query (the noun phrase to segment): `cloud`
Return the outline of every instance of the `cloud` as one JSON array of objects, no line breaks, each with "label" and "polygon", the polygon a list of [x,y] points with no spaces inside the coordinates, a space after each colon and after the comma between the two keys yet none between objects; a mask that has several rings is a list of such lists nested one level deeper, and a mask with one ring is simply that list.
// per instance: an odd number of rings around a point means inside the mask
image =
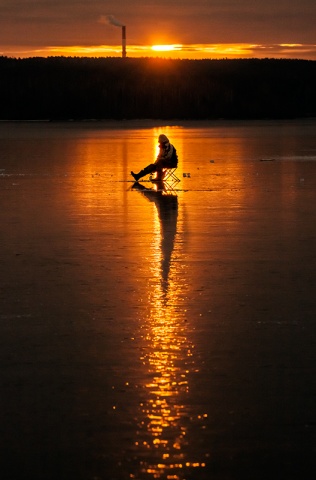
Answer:
[{"label": "cloud", "polygon": [[260,43],[269,42],[273,44],[288,43],[314,43],[315,33],[316,4],[315,0],[243,0],[180,0],[141,0],[136,3],[129,0],[88,0],[22,0],[0,0],[0,46],[21,42],[43,45],[81,44],[85,45],[112,44],[116,42],[117,33],[105,19],[109,13],[120,25],[127,25],[128,41],[137,44],[160,43],[187,44],[210,43]]}]

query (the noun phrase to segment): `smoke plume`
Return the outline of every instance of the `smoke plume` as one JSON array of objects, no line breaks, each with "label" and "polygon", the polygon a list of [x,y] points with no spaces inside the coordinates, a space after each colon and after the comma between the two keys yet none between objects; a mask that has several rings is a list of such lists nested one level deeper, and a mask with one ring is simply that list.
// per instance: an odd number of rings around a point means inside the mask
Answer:
[{"label": "smoke plume", "polygon": [[101,16],[99,20],[100,23],[105,24],[110,24],[119,27],[121,27],[126,26],[123,23],[116,19],[115,18],[113,15],[107,15],[105,16]]}]

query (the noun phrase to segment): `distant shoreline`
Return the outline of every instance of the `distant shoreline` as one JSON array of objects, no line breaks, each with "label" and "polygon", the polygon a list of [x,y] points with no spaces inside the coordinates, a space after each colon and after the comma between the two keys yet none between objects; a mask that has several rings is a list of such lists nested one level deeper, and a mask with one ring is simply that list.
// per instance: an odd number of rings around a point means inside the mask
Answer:
[{"label": "distant shoreline", "polygon": [[310,60],[243,59],[229,60],[177,60],[145,58],[141,59],[52,57],[46,58],[38,57],[22,59],[0,57],[1,101],[0,121],[69,121],[150,120],[171,121],[194,120],[246,120],[312,118],[316,117],[316,61]]},{"label": "distant shoreline", "polygon": [[316,116],[314,117],[308,117],[272,119],[267,118],[261,119],[212,119],[194,120],[172,119],[168,120],[162,119],[82,119],[71,119],[56,120],[44,119],[32,119],[14,120],[0,119],[0,125],[58,125],[79,126],[88,125],[95,126],[99,125],[106,128],[130,129],[135,128],[177,127],[190,128],[203,128],[229,126],[254,126],[271,124],[272,125],[280,124],[285,125],[305,124],[307,125],[311,123],[316,125]]}]

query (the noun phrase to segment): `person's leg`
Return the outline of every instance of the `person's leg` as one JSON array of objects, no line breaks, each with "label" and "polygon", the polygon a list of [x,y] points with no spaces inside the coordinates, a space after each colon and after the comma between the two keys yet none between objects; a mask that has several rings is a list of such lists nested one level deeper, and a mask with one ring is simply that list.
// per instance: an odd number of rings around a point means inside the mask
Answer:
[{"label": "person's leg", "polygon": [[157,171],[156,178],[152,180],[155,181],[157,181],[158,182],[163,180],[164,178],[164,172],[162,168],[156,168],[156,173]]},{"label": "person's leg", "polygon": [[137,174],[132,171],[131,170],[131,174],[134,178],[137,181],[146,175],[154,172],[158,169],[157,168],[156,164],[151,164],[149,165],[143,169]]},{"label": "person's leg", "polygon": [[158,181],[158,182],[163,180],[164,176],[165,161],[162,159],[160,159],[156,161],[154,165],[155,166],[155,170],[152,170],[156,172],[157,172],[155,178],[151,180],[154,181]]}]

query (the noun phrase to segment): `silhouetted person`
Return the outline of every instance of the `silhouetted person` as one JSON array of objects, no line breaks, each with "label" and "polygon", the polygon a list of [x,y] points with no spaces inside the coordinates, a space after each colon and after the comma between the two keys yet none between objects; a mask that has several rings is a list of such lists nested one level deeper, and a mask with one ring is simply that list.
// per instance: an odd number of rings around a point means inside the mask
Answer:
[{"label": "silhouetted person", "polygon": [[163,180],[163,168],[176,168],[178,163],[178,158],[177,153],[175,148],[169,141],[168,137],[162,133],[158,138],[159,146],[159,153],[155,162],[155,163],[149,165],[143,169],[137,174],[132,171],[131,170],[131,174],[137,182],[140,179],[146,175],[157,171],[157,176],[156,180],[159,181]]}]

